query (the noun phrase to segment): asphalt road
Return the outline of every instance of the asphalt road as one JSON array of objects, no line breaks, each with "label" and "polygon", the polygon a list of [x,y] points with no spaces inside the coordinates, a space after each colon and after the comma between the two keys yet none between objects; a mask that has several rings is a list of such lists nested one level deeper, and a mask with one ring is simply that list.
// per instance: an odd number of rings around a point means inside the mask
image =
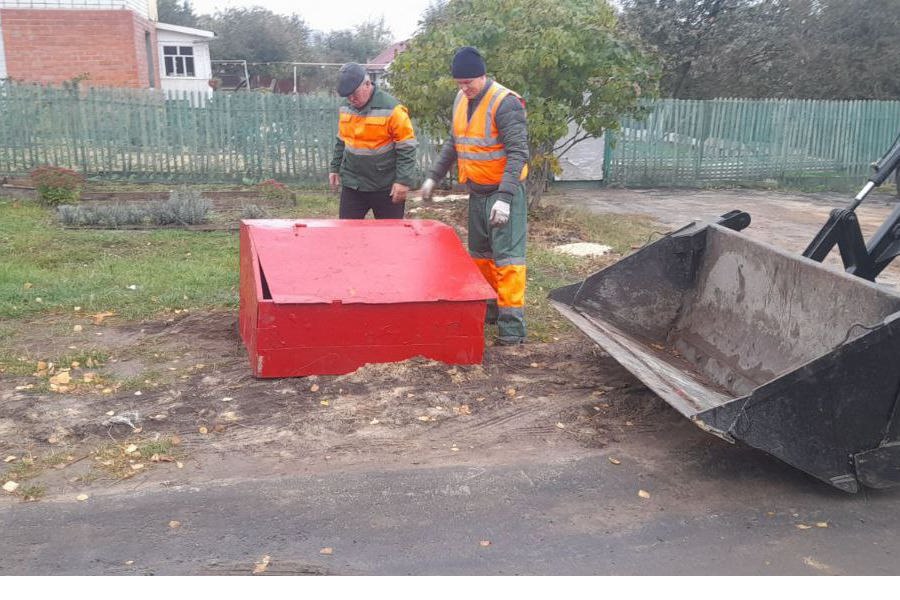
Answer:
[{"label": "asphalt road", "polygon": [[[3,550],[0,557],[1,575],[152,574],[249,574],[265,555],[270,557],[266,574],[323,575],[392,574],[498,575],[705,574],[850,574],[895,575],[900,569],[900,543],[896,535],[900,521],[900,491],[846,495],[750,449],[713,444],[713,453],[724,451],[731,458],[720,466],[725,471],[744,464],[748,470],[729,478],[714,472],[698,486],[673,470],[669,476],[614,466],[601,455],[555,463],[342,473],[252,481],[236,481],[95,496],[85,501],[50,501],[16,504],[0,510]],[[635,495],[642,488],[653,490],[648,500]]]}]

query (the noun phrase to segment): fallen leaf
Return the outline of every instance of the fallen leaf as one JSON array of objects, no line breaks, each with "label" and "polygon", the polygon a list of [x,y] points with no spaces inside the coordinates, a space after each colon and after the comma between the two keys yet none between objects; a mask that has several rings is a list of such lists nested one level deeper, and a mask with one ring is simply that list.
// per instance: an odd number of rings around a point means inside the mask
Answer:
[{"label": "fallen leaf", "polygon": [[321,548],[319,553],[323,555],[332,555],[333,553],[333,548],[329,547],[323,547],[325,548]]},{"label": "fallen leaf", "polygon": [[76,500],[81,501],[85,501],[90,498],[89,497],[87,494],[81,494],[77,496],[76,495]]},{"label": "fallen leaf", "polygon": [[25,290],[26,289],[31,289],[33,286],[34,285],[30,282],[25,282],[23,286]]},{"label": "fallen leaf", "polygon": [[173,446],[177,446],[181,444],[181,439],[178,435],[175,435],[171,436],[170,441]]},{"label": "fallen leaf", "polygon": [[238,421],[239,419],[234,411],[227,411],[220,415],[223,420],[231,422]]},{"label": "fallen leaf", "polygon": [[68,371],[63,371],[58,374],[49,378],[50,384],[63,385],[70,383],[71,377]]},{"label": "fallen leaf", "polygon": [[620,460],[613,457],[608,457],[609,462],[613,464],[614,465],[620,465],[621,463],[621,461]]},{"label": "fallen leaf", "polygon": [[491,545],[491,541],[489,540],[481,540],[478,544],[482,547],[487,547]]},{"label": "fallen leaf", "polygon": [[163,455],[155,454],[150,458],[151,462],[175,462],[175,459],[167,455]]},{"label": "fallen leaf", "polygon": [[206,434],[208,433],[208,429],[204,426],[200,426],[198,430],[200,434]]},{"label": "fallen leaf", "polygon": [[557,422],[556,425],[557,428],[561,429],[565,429],[566,425],[560,422]]},{"label": "fallen leaf", "polygon": [[373,418],[370,422],[369,424],[372,425],[376,425],[380,423],[380,422],[377,418]]},{"label": "fallen leaf", "polygon": [[176,462],[176,465],[178,469],[182,469],[184,466],[182,462]]},{"label": "fallen leaf", "polygon": [[82,325],[78,324],[76,324],[75,326],[74,324],[73,331],[76,332],[81,332],[83,329]]},{"label": "fallen leaf", "polygon": [[530,363],[530,367],[535,368],[539,367],[539,364],[535,362],[531,362],[533,363]]},{"label": "fallen leaf", "polygon": [[471,415],[471,410],[469,406],[465,404],[458,406],[457,409],[458,414],[463,415]]},{"label": "fallen leaf", "polygon": [[9,455],[11,456],[7,456],[4,460],[5,463],[8,463],[13,461],[17,459],[17,457],[13,455]]},{"label": "fallen leaf", "polygon": [[133,560],[129,560],[124,563],[126,565],[131,565],[135,562]]},{"label": "fallen leaf", "polygon": [[431,419],[429,416],[425,415],[418,417],[418,420],[425,422],[429,421]]},{"label": "fallen leaf", "polygon": [[2,487],[6,492],[11,493],[15,492],[15,491],[19,486],[19,484],[13,481],[7,481]]},{"label": "fallen leaf", "polygon": [[516,391],[515,388],[509,388],[506,390],[506,394],[510,397],[514,397],[516,395]]},{"label": "fallen leaf", "polygon": [[83,376],[83,380],[85,383],[89,383],[94,382],[97,376],[97,374],[93,372],[88,372],[90,373],[85,373]]},{"label": "fallen leaf", "polygon": [[638,494],[640,498],[649,499],[650,497],[650,493],[644,490],[639,490]]},{"label": "fallen leaf", "polygon": [[633,426],[633,422],[629,421],[627,421],[625,422],[626,426]]},{"label": "fallen leaf", "polygon": [[225,432],[227,428],[224,424],[220,423],[216,423],[213,427],[213,432],[217,433],[221,433]]},{"label": "fallen leaf", "polygon": [[[93,323],[95,325],[101,325],[105,319],[116,315],[114,312],[100,312],[92,315]],[[135,289],[134,287],[129,289]]]},{"label": "fallen leaf", "polygon": [[257,574],[265,572],[270,562],[270,556],[266,555],[261,558],[262,559],[256,563],[253,569],[252,573]]},{"label": "fallen leaf", "polygon": [[126,454],[131,454],[137,451],[138,449],[137,445],[134,444],[130,444],[125,450]]},{"label": "fallen leaf", "polygon": [[310,387],[310,391],[313,392],[317,392],[320,388],[318,384],[314,384]]},{"label": "fallen leaf", "polygon": [[47,370],[48,366],[47,362],[43,361],[38,361],[37,364],[37,369],[38,371],[42,371]]},{"label": "fallen leaf", "polygon": [[233,400],[233,398],[231,397],[223,397],[225,398],[221,398],[220,401],[225,402],[229,402]]},{"label": "fallen leaf", "polygon": [[171,520],[168,524],[170,528],[175,529],[179,528],[181,525],[180,521],[175,520]]},{"label": "fallen leaf", "polygon": [[817,522],[816,525],[816,527],[821,528],[828,528],[829,524],[826,522]]},{"label": "fallen leaf", "polygon": [[144,468],[144,465],[140,463],[135,464],[131,465],[131,468],[136,471],[141,469]]},{"label": "fallen leaf", "polygon": [[322,400],[321,399],[320,404],[324,406],[329,406],[329,401],[327,400]]},{"label": "fallen leaf", "polygon": [[803,524],[798,524],[797,523],[796,528],[802,530],[807,530],[813,528],[809,525]]}]

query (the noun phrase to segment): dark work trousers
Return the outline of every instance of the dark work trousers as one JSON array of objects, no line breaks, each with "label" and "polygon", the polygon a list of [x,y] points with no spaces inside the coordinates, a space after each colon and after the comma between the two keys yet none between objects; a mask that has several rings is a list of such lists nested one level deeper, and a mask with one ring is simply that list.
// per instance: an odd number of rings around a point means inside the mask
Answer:
[{"label": "dark work trousers", "polygon": [[400,219],[404,218],[405,203],[394,204],[391,199],[390,190],[369,192],[361,191],[345,187],[341,187],[339,214],[339,219],[364,219],[371,208],[376,219]]}]

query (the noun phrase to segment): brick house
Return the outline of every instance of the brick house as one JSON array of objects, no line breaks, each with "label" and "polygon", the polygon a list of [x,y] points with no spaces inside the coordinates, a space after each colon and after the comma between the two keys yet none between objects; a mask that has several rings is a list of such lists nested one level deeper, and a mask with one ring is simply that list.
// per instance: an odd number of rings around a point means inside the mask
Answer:
[{"label": "brick house", "polygon": [[[157,23],[156,0],[4,0],[0,0],[0,79],[46,84],[57,84],[83,77],[85,85],[100,87],[148,88],[211,91],[208,42],[215,35],[211,32]],[[166,53],[172,53],[169,61]]]}]

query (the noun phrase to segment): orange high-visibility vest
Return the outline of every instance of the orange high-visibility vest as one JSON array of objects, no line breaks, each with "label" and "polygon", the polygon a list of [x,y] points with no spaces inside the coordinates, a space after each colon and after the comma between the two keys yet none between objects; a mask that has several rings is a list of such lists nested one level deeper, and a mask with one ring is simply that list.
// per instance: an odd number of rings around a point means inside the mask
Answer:
[{"label": "orange high-visibility vest", "polygon": [[[520,98],[517,94],[493,81],[473,113],[470,120],[468,116],[468,99],[460,90],[454,103],[452,132],[454,136],[458,162],[459,183],[464,183],[470,180],[477,184],[497,185],[501,183],[507,160],[505,146],[499,142],[499,133],[495,120],[496,111],[504,98],[510,94]],[[518,179],[526,179],[528,171],[526,163]]]}]

